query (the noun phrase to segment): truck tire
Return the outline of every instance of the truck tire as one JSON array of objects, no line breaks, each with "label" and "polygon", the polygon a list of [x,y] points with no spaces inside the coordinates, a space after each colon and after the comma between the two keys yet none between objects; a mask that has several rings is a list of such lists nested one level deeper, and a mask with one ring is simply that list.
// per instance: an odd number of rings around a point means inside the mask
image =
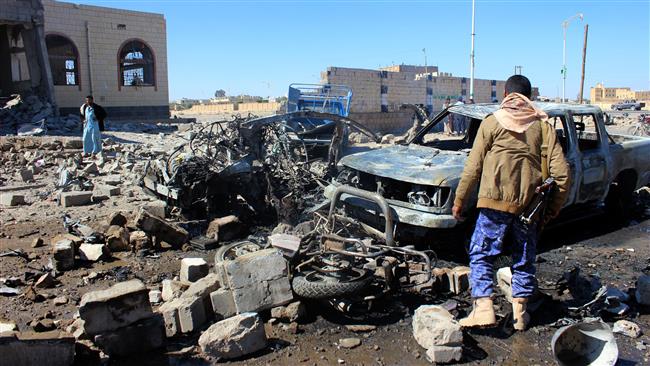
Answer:
[{"label": "truck tire", "polygon": [[350,281],[341,281],[338,277],[331,276],[312,270],[301,272],[297,272],[292,279],[292,287],[295,294],[300,297],[307,299],[328,299],[347,296],[360,293],[370,285],[372,278],[367,270],[363,269],[355,269],[360,276]]}]

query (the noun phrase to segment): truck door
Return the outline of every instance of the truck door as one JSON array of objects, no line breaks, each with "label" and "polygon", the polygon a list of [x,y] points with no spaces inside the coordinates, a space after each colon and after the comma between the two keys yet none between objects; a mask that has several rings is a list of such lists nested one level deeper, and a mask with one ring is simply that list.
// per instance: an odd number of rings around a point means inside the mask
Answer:
[{"label": "truck door", "polygon": [[605,193],[607,186],[607,164],[606,153],[596,115],[592,113],[572,113],[571,115],[575,128],[577,145],[580,155],[580,160],[582,167],[582,177],[579,183],[578,202],[585,202],[596,201],[602,199]]}]

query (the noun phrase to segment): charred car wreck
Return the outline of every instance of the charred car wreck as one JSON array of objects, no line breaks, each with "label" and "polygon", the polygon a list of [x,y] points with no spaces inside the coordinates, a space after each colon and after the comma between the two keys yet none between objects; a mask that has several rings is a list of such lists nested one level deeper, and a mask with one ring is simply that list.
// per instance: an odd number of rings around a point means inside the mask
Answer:
[{"label": "charred car wreck", "polygon": [[[325,195],[336,202],[340,197],[351,216],[375,227],[381,227],[384,222],[391,221],[396,223],[397,233],[439,233],[461,225],[451,214],[455,190],[459,182],[464,165],[482,119],[499,108],[497,104],[474,104],[453,106],[439,113],[404,144],[349,155],[341,159],[339,176],[325,190]],[[602,111],[596,106],[547,103],[537,103],[549,116],[549,120],[555,129],[573,175],[569,196],[560,219],[584,213],[586,208],[604,208],[620,219],[628,214],[633,191],[650,182],[650,166],[647,157],[650,152],[650,140],[630,136],[609,134],[605,129]],[[452,114],[456,118],[465,118],[468,132],[463,136],[439,140],[432,132]],[[372,193],[378,197],[380,204],[368,200],[353,192],[342,191],[342,187],[352,187],[364,193]],[[475,203],[478,195],[476,191],[473,198]],[[380,208],[388,205],[389,210]]]},{"label": "charred car wreck", "polygon": [[[218,121],[206,125],[193,135],[187,143],[178,147],[165,158],[148,162],[142,184],[171,205],[180,209],[184,217],[191,218],[205,218],[235,213],[242,218],[249,218],[251,223],[267,219],[295,222],[297,216],[306,206],[305,202],[315,198],[315,194],[333,170],[347,142],[347,129],[352,128],[366,134],[376,141],[378,137],[361,125],[345,117],[333,114],[308,111],[297,111],[289,113],[258,118],[252,115],[246,118],[236,117],[229,121]],[[329,121],[318,124],[332,129],[327,149],[321,149],[323,141],[303,137],[311,130],[297,131],[294,119]]]}]

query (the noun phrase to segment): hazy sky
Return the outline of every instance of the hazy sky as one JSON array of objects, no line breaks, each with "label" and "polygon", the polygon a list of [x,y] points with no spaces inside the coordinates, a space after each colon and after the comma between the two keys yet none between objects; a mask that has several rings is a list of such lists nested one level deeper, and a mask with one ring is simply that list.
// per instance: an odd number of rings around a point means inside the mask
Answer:
[{"label": "hazy sky", "polygon": [[[318,83],[321,72],[329,66],[375,68],[395,63],[424,64],[422,48],[426,48],[428,63],[454,75],[469,77],[469,64],[471,21],[471,1],[398,0],[272,0],[266,1],[190,0],[132,1],[79,1],[86,4],[162,13],[167,21],[170,99],[211,97],[216,89],[225,89],[229,94],[284,95],[290,82]],[[575,97],[579,89],[581,57],[585,24],[589,23],[589,33],[585,87],[587,96],[589,88],[602,80],[607,86],[628,86],[634,89],[650,90],[650,0],[476,0],[476,78],[505,79],[513,73],[515,64],[523,66],[523,71],[540,90],[542,95],[555,96],[561,94],[562,38],[562,21],[579,12],[584,13],[584,22],[578,19],[571,21],[567,35],[567,97]]]}]

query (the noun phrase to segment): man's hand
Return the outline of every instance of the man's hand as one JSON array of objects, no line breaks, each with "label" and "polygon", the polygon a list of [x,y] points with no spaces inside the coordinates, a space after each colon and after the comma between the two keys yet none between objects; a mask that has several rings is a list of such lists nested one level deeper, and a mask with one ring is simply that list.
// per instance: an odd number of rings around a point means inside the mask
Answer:
[{"label": "man's hand", "polygon": [[462,206],[454,205],[452,209],[452,214],[455,219],[459,221],[463,221],[464,219],[461,215],[462,210]]}]

